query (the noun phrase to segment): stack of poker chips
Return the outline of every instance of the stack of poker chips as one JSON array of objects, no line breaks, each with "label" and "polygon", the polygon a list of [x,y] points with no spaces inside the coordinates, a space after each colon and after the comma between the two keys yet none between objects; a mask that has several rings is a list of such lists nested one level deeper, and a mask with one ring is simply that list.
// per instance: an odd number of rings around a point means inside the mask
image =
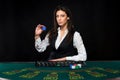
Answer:
[{"label": "stack of poker chips", "polygon": [[81,64],[70,64],[70,68],[73,69],[77,69],[81,68]]}]

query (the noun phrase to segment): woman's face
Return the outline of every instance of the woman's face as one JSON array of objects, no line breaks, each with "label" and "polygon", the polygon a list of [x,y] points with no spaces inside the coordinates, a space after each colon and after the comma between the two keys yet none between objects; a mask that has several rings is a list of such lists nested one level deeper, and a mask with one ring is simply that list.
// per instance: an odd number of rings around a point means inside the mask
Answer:
[{"label": "woman's face", "polygon": [[61,10],[58,10],[56,13],[56,18],[57,22],[60,27],[63,27],[67,25],[67,22],[69,18],[65,12]]}]

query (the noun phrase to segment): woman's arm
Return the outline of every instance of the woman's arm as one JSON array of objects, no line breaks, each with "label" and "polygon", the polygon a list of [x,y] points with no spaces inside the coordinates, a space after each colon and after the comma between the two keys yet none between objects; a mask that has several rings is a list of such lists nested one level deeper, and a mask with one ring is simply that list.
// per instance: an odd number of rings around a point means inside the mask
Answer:
[{"label": "woman's arm", "polygon": [[49,42],[48,35],[47,35],[44,40],[40,40],[42,39],[40,37],[36,39],[35,40],[35,47],[38,52],[44,52],[49,44]]},{"label": "woman's arm", "polygon": [[73,44],[75,48],[77,48],[78,55],[72,56],[70,56],[66,57],[66,60],[81,61],[86,61],[87,57],[87,56],[84,44],[83,45],[83,41],[79,32],[75,32],[74,35],[73,40]]}]

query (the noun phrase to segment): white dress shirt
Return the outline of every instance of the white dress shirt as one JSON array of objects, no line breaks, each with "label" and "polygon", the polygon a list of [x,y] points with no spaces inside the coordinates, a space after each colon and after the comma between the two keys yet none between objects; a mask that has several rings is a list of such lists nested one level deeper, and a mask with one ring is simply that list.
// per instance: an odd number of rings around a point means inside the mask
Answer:
[{"label": "white dress shirt", "polygon": [[[66,60],[81,61],[86,61],[87,57],[87,56],[84,44],[83,45],[83,41],[79,32],[75,31],[73,38],[73,45],[76,49],[77,47],[77,50],[78,54],[73,56],[66,56]],[[46,50],[47,46],[51,45],[49,43],[49,39],[47,34],[45,38],[46,39],[41,40],[41,38],[36,39],[35,42],[35,47],[38,52],[44,52]],[[63,36],[61,40],[60,39],[60,28],[58,28],[58,35],[55,43],[55,47],[57,50],[63,40],[67,34],[68,32],[68,30],[66,30],[64,35]]]}]

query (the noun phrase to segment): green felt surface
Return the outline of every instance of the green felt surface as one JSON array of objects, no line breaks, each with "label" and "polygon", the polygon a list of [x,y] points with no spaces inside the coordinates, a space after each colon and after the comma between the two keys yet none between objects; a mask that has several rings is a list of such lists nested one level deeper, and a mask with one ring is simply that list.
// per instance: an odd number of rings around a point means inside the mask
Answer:
[{"label": "green felt surface", "polygon": [[35,63],[33,62],[6,62],[2,63],[1,61],[0,66],[0,78],[6,78],[10,80],[107,80],[105,79],[120,77],[120,61],[86,61],[86,63],[87,65],[81,68],[77,69],[70,69],[70,67],[35,67]]}]

